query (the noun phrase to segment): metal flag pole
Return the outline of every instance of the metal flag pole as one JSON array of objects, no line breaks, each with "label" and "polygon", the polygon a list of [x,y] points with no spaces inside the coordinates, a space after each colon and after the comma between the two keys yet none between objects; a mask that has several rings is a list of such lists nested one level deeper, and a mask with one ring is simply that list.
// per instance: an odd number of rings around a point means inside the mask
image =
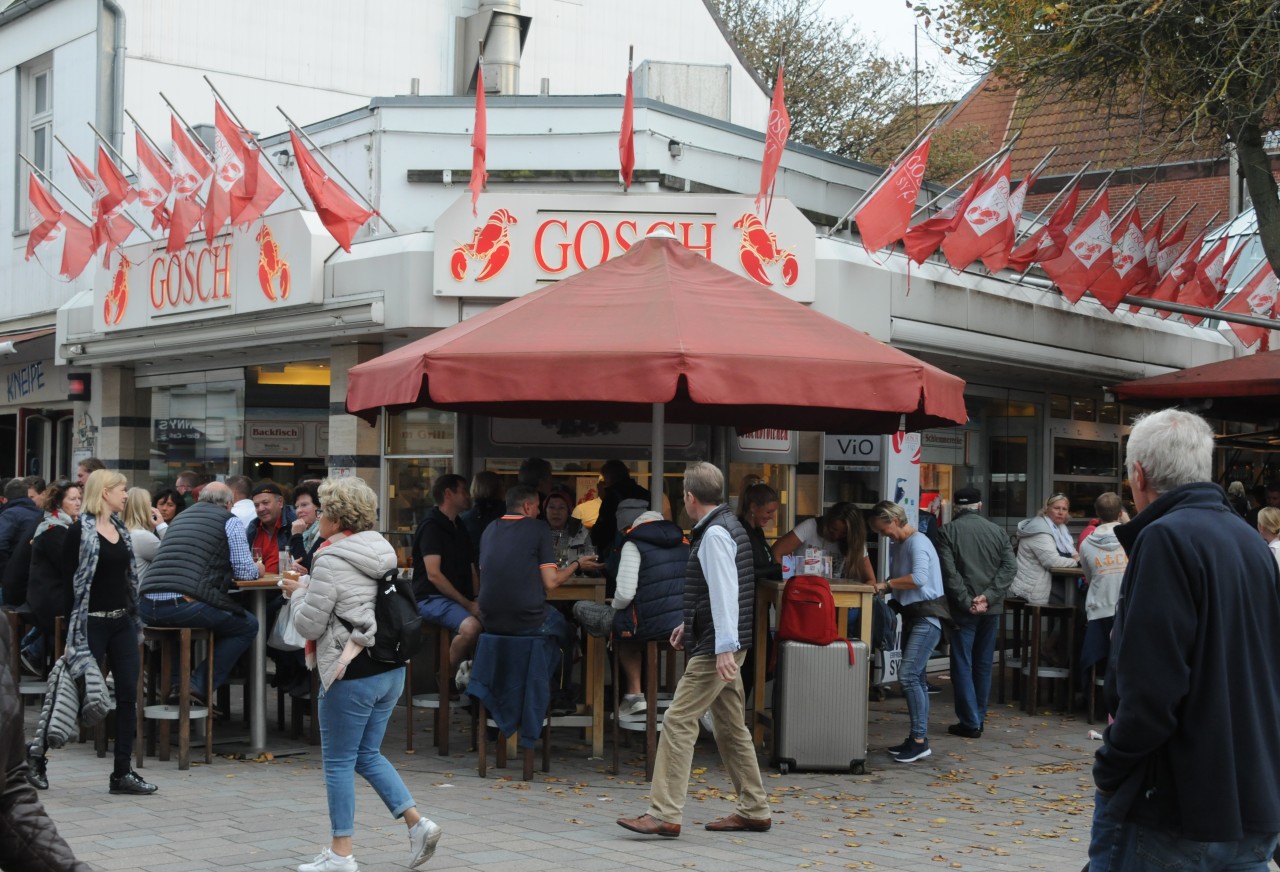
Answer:
[{"label": "metal flag pole", "polygon": [[1145,297],[1140,297],[1129,294],[1121,299],[1120,304],[1126,303],[1142,308],[1151,309],[1186,315],[1197,316],[1203,319],[1213,319],[1232,322],[1274,330],[1280,329],[1280,320],[1273,319],[1189,305],[1172,301],[1155,300]]},{"label": "metal flag pole", "polygon": [[1168,201],[1158,210],[1147,219],[1142,228],[1145,233],[1153,224],[1176,200],[1176,196],[1170,197]]},{"label": "metal flag pole", "polygon": [[38,167],[28,158],[23,154],[19,153],[18,157],[25,163],[42,179],[55,191],[63,197],[64,201],[82,215],[91,225],[94,219],[80,207],[60,188],[55,184],[49,175]]},{"label": "metal flag pole", "polygon": [[[123,214],[137,229],[141,230],[148,240],[154,242],[155,238],[151,236],[134,217],[122,210],[120,214]],[[70,156],[75,154],[56,133],[54,139]],[[112,247],[118,249],[121,245],[117,244]],[[89,220],[96,222],[96,217]],[[83,214],[88,215],[81,210]],[[95,133],[97,132],[95,128]]]},{"label": "metal flag pole", "polygon": [[948,193],[958,188],[967,180],[989,167],[1011,150],[1013,145],[1021,134],[1020,130],[1008,143],[954,182],[925,204],[917,208],[911,215],[912,221],[936,203]]},{"label": "metal flag pole", "polygon": [[[1188,218],[1193,210],[1197,207],[1194,203],[1193,205],[1187,208],[1185,212],[1181,215],[1160,241],[1162,247],[1168,240]],[[1218,213],[1215,213],[1215,219]]]},{"label": "metal flag pole", "polygon": [[[241,130],[249,135],[258,151],[261,159],[266,153],[258,139],[241,121],[224,97],[220,93],[210,80],[208,76],[204,74],[203,78],[218,100],[231,116],[232,120],[239,126]],[[283,184],[289,192],[300,205],[304,205],[307,201],[299,197],[278,167],[274,166],[273,162],[268,159],[266,163]]]},{"label": "metal flag pole", "polygon": [[[1075,224],[1083,214],[1087,214],[1088,211],[1105,190],[1108,183],[1117,170],[1113,169],[1105,176],[1100,184],[1082,206],[1080,206],[1072,217],[1071,225]],[[1015,286],[1021,284],[1034,265],[1033,261],[1014,281]]]},{"label": "metal flag pole", "polygon": [[1118,224],[1123,222],[1128,216],[1130,209],[1135,207],[1137,199],[1150,183],[1143,183],[1118,212],[1118,217],[1112,221],[1112,230]]},{"label": "metal flag pole", "polygon": [[[101,132],[96,127],[92,122],[86,122],[102,144],[108,149],[113,157],[131,174],[138,176],[137,171],[129,165]],[[127,212],[121,211],[151,242],[157,241],[140,222]]]},{"label": "metal flag pole", "polygon": [[158,92],[162,99],[170,109],[173,114],[183,126],[190,137],[198,146],[207,157],[212,160],[216,160],[216,157],[185,119],[163,92]]},{"label": "metal flag pole", "polygon": [[911,142],[893,161],[855,203],[825,234],[829,237],[839,230],[841,226],[863,206],[865,202],[879,190],[883,183],[897,167],[899,162],[907,155],[916,149],[931,132],[942,117],[952,107],[943,106],[934,117],[915,137]]},{"label": "metal flag pole", "polygon": [[398,232],[392,223],[388,220],[377,210],[375,206],[342,172],[340,168],[329,158],[311,138],[278,104],[277,109],[292,129],[301,134],[306,141],[315,151],[323,156],[325,160],[354,193],[364,202],[393,233]]},{"label": "metal flag pole", "polygon": [[[147,132],[132,114],[126,108],[123,113],[130,119],[137,129],[150,144],[154,150],[165,162],[167,167],[172,171],[172,162],[165,155],[165,151]],[[205,202],[197,193],[193,193],[192,197],[199,206],[203,210],[205,206]]]},{"label": "metal flag pole", "polygon": [[1012,248],[1014,248],[1030,234],[1036,230],[1036,226],[1040,221],[1072,188],[1091,165],[1092,161],[1087,161],[1068,181],[1041,210],[1032,220],[1026,230],[1016,232]]}]

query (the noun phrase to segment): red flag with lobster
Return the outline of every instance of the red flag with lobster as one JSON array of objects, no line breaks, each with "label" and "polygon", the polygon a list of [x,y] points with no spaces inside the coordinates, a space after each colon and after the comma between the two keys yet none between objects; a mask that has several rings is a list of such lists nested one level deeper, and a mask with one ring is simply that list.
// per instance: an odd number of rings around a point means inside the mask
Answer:
[{"label": "red flag with lobster", "polygon": [[1010,210],[1011,154],[1007,154],[993,173],[985,179],[970,205],[964,210],[954,232],[950,233],[940,247],[954,269],[964,270],[979,258],[990,259],[1002,268],[1007,262],[1013,236]]},{"label": "red flag with lobster", "polygon": [[1043,262],[1042,267],[1071,303],[1076,304],[1112,263],[1112,241],[1107,192],[1104,188],[1090,209],[1067,236],[1063,253],[1054,259]]},{"label": "red flag with lobster", "polygon": [[1112,250],[1112,264],[1088,289],[1110,312],[1114,313],[1122,300],[1142,275],[1145,269],[1146,251],[1146,242],[1141,226],[1141,219],[1136,205],[1120,222],[1113,233]]},{"label": "red flag with lobster", "polygon": [[169,234],[166,251],[173,254],[184,247],[191,230],[199,221],[203,211],[198,201],[199,194],[205,182],[214,173],[214,167],[209,161],[202,146],[195,142],[176,116],[171,116],[171,135],[173,140],[172,171],[174,200],[172,208]]},{"label": "red flag with lobster", "polygon": [[[1267,259],[1263,257],[1249,278],[1221,311],[1263,318],[1275,318],[1277,310],[1277,299],[1280,294],[1280,284]],[[1269,332],[1265,327],[1230,322],[1226,322],[1246,349],[1260,341],[1264,342],[1264,351]],[[1278,322],[1275,329],[1280,329]]]},{"label": "red flag with lobster", "polygon": [[61,233],[61,221],[64,211],[62,207],[37,179],[35,173],[30,173],[29,178],[29,195],[28,224],[30,228],[26,248],[25,259],[30,260],[42,245],[55,241]]},{"label": "red flag with lobster", "polygon": [[[1244,246],[1239,246],[1228,257],[1227,250],[1231,239],[1227,236],[1223,236],[1210,248],[1209,252],[1198,261],[1194,279],[1184,284],[1178,296],[1178,303],[1210,309],[1215,308],[1224,297],[1230,273]],[[1197,325],[1204,319],[1199,316],[1183,314],[1184,321],[1193,326]]]},{"label": "red flag with lobster", "polygon": [[[1191,241],[1169,266],[1167,271],[1149,298],[1154,301],[1172,302],[1178,299],[1185,284],[1193,279],[1196,272],[1198,255],[1202,248],[1205,232],[1203,231]],[[1167,310],[1156,309],[1156,314],[1162,319],[1168,318],[1171,313]],[[1172,251],[1172,245],[1166,247],[1166,251]]]},{"label": "red flag with lobster", "polygon": [[622,119],[620,128],[619,141],[620,172],[624,187],[624,191],[629,190],[635,165],[633,73],[629,62]]},{"label": "red flag with lobster", "polygon": [[472,193],[473,217],[478,217],[477,202],[480,195],[484,190],[487,180],[487,118],[482,61],[478,61],[477,66],[475,117],[471,145],[473,149],[473,164],[469,186]]},{"label": "red flag with lobster", "polygon": [[302,143],[295,131],[291,128],[290,136],[301,179],[318,216],[326,228],[345,251],[350,252],[352,236],[376,213],[361,206],[325,173],[317,160]]},{"label": "red flag with lobster", "polygon": [[872,193],[854,216],[864,248],[868,253],[874,253],[900,240],[908,228],[927,166],[931,136],[927,136],[905,159],[891,167],[885,182]]},{"label": "red flag with lobster", "polygon": [[785,104],[784,68],[780,61],[770,108],[766,136],[764,156],[762,161],[760,187],[755,203],[756,213],[760,213],[761,200],[765,202],[764,219],[767,224],[772,201],[777,172],[789,135],[791,123]]},{"label": "red flag with lobster", "polygon": [[135,134],[136,153],[138,158],[137,179],[134,188],[137,200],[153,215],[152,228],[168,228],[169,220],[169,210],[168,205],[173,185],[173,178],[168,161],[152,147],[150,142],[139,129]]},{"label": "red flag with lobster", "polygon": [[962,214],[969,206],[983,185],[985,175],[980,173],[965,191],[935,215],[907,229],[902,239],[905,252],[916,264],[923,264],[938,248],[948,236],[960,224]]},{"label": "red flag with lobster", "polygon": [[123,174],[109,156],[101,143],[98,148],[97,164],[99,183],[103,193],[97,205],[98,213],[95,231],[100,241],[107,243],[107,250],[104,254],[104,267],[109,266],[110,251],[125,243],[134,230],[134,223],[124,212],[125,206],[136,198],[136,194]]},{"label": "red flag with lobster", "polygon": [[1078,186],[1073,186],[1046,224],[1036,231],[1009,254],[1007,267],[1022,272],[1035,263],[1040,263],[1058,257],[1063,251],[1071,222],[1077,207],[1079,191]]}]

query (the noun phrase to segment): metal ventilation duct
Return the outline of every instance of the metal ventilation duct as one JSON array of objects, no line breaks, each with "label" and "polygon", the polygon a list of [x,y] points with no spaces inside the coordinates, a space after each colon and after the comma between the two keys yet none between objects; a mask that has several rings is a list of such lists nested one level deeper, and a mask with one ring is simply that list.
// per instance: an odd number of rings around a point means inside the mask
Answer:
[{"label": "metal ventilation duct", "polygon": [[520,60],[532,17],[520,14],[519,0],[482,0],[479,13],[458,20],[458,50],[456,54],[458,61],[455,74],[455,93],[461,95],[474,93],[477,61],[483,43],[485,90],[491,94],[513,95],[519,93],[519,74]]}]

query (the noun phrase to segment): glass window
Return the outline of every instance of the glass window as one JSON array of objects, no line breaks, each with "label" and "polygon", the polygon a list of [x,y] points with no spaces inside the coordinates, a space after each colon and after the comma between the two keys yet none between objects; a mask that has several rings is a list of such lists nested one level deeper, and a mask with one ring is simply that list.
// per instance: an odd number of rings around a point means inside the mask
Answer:
[{"label": "glass window", "polygon": [[[20,68],[21,81],[16,120],[19,136],[19,147],[42,173],[49,173],[52,163],[53,136],[52,125],[53,121],[52,54],[29,61]],[[15,227],[22,231],[30,228],[26,197],[28,167],[24,164],[18,164],[18,188],[25,194],[15,201]]]},{"label": "glass window", "polygon": [[1071,419],[1079,421],[1096,421],[1097,417],[1096,400],[1089,398],[1074,398],[1072,402]]},{"label": "glass window", "polygon": [[1053,471],[1055,476],[1094,476],[1115,477],[1119,475],[1118,443],[1060,438],[1054,438]]},{"label": "glass window", "polygon": [[1071,415],[1071,400],[1069,396],[1054,394],[1050,398],[1050,417],[1061,419],[1069,419]]},{"label": "glass window", "polygon": [[989,515],[999,517],[1028,517],[1029,440],[1025,437],[1007,437],[992,436],[989,445],[988,465],[990,480],[990,498]]},{"label": "glass window", "polygon": [[1136,420],[1144,411],[1143,409],[1128,405],[1121,406],[1121,413],[1122,423],[1127,426],[1133,425]]},{"label": "glass window", "polygon": [[149,469],[152,479],[157,482],[171,483],[180,472],[189,469],[197,470],[205,480],[244,472],[241,450],[244,437],[244,383],[240,381],[219,382],[153,387],[151,398],[151,429],[152,441]]},{"label": "glass window", "polygon": [[446,455],[452,457],[454,451],[455,413],[431,409],[413,409],[387,417],[387,455]]},{"label": "glass window", "polygon": [[49,85],[52,71],[46,70],[32,75],[33,89],[33,115],[41,115],[51,111],[51,95]]},{"label": "glass window", "polygon": [[1114,402],[1104,402],[1099,406],[1098,415],[1098,419],[1099,423],[1110,424],[1120,424],[1120,407],[1118,403]]}]

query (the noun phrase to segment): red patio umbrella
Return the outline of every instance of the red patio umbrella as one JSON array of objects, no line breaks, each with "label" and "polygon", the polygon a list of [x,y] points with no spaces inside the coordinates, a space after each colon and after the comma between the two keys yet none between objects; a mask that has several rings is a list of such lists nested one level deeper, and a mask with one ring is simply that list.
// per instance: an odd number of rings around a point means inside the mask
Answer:
[{"label": "red patio umbrella", "polygon": [[1211,415],[1232,420],[1257,421],[1280,418],[1280,407],[1274,400],[1280,397],[1280,350],[1243,356],[1115,385],[1112,390],[1120,400],[1150,407],[1191,403],[1200,404]]},{"label": "red patio umbrella", "polygon": [[398,410],[423,406],[504,417],[552,417],[628,421],[661,420],[728,425],[744,431],[767,427],[850,433],[885,433],[897,430],[904,416],[908,430],[965,423],[964,381],[718,266],[672,239],[650,237],[636,244],[626,254],[350,369],[347,410],[372,420],[380,409]]}]

